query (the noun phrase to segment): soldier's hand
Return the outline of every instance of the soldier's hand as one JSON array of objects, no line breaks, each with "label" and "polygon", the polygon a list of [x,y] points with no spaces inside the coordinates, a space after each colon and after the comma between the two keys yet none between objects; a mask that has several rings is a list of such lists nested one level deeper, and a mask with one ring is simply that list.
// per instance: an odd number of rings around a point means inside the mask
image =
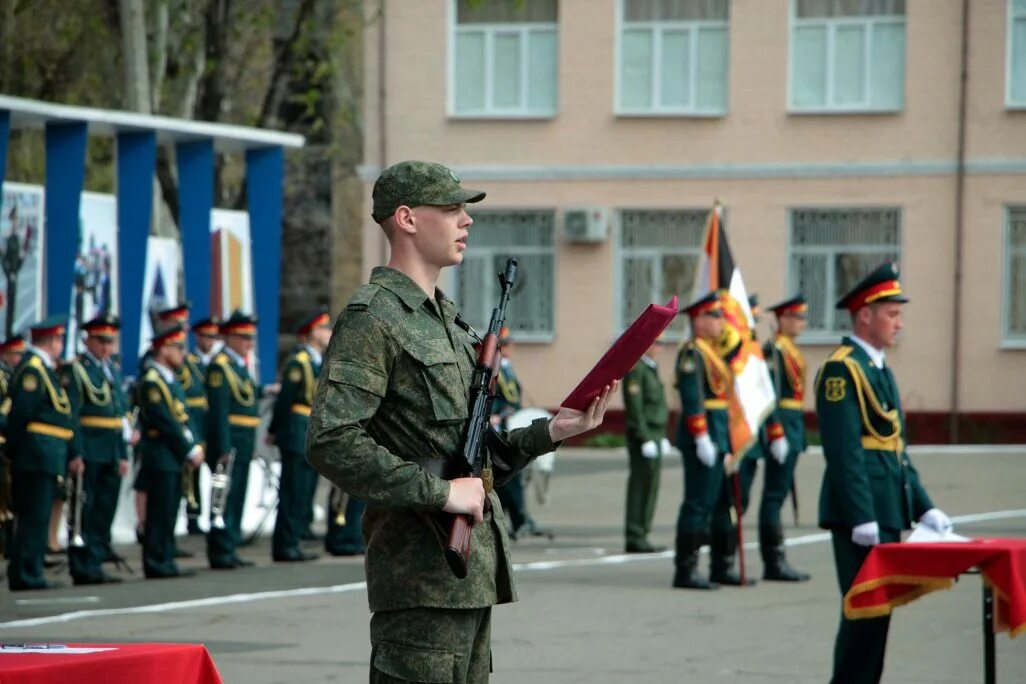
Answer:
[{"label": "soldier's hand", "polygon": [[953,525],[950,519],[944,512],[937,508],[932,508],[925,513],[919,518],[919,522],[923,525],[942,535],[950,533],[953,529]]},{"label": "soldier's hand", "polygon": [[695,438],[696,452],[696,456],[701,463],[707,467],[712,468],[716,462],[717,452],[716,447],[707,433]]},{"label": "soldier's hand", "polygon": [[227,466],[228,462],[231,457],[231,454],[222,454],[219,458],[217,462],[219,464]]},{"label": "soldier's hand", "polygon": [[130,469],[130,465],[128,459],[120,459],[118,469],[120,477],[125,477],[129,473]]},{"label": "soldier's hand", "polygon": [[205,457],[205,453],[202,446],[197,445],[190,454],[189,459],[194,470],[198,470],[203,462]]},{"label": "soldier's hand", "polygon": [[651,459],[657,458],[660,454],[659,445],[655,440],[650,440],[645,442],[641,446],[641,452],[643,457]]},{"label": "soldier's hand", "polygon": [[782,465],[786,460],[789,450],[789,446],[787,438],[782,436],[771,441],[770,446],[770,452],[772,456],[777,463]]},{"label": "soldier's hand", "polygon": [[880,543],[879,526],[876,520],[858,525],[853,528],[851,537],[853,542],[858,545],[868,547]]},{"label": "soldier's hand", "polygon": [[132,431],[129,443],[132,447],[136,447],[141,439],[141,432],[137,429]]},{"label": "soldier's hand", "polygon": [[83,473],[85,469],[85,465],[83,457],[79,456],[69,461],[67,467],[68,473],[76,475]]},{"label": "soldier's hand", "polygon": [[263,394],[270,396],[275,396],[279,394],[281,390],[281,383],[271,383],[263,386]]},{"label": "soldier's hand", "polygon": [[485,491],[483,482],[480,478],[472,477],[454,479],[449,481],[449,493],[443,511],[450,513],[470,515],[473,517],[475,524],[483,522]]},{"label": "soldier's hand", "polygon": [[565,407],[561,407],[558,413],[549,423],[549,432],[551,440],[557,443],[569,438],[589,431],[601,425],[611,396],[615,393],[619,385],[619,380],[614,380],[611,384],[606,386],[600,395],[593,400],[585,412],[579,411]]},{"label": "soldier's hand", "polygon": [[663,457],[669,455],[672,446],[667,437],[663,437],[660,442],[660,452]]}]

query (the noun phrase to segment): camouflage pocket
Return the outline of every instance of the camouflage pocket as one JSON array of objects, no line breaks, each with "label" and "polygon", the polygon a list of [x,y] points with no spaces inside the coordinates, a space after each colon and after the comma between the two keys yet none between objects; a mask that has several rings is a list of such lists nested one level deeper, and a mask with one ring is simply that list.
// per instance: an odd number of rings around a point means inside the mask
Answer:
[{"label": "camouflage pocket", "polygon": [[389,643],[379,643],[374,645],[372,656],[372,667],[379,672],[403,681],[430,683],[452,683],[455,679],[455,653],[448,651],[420,648]]},{"label": "camouflage pocket", "polygon": [[433,410],[435,422],[464,421],[468,415],[466,384],[461,376],[460,362],[447,339],[416,340],[409,344],[406,350],[419,366]]}]

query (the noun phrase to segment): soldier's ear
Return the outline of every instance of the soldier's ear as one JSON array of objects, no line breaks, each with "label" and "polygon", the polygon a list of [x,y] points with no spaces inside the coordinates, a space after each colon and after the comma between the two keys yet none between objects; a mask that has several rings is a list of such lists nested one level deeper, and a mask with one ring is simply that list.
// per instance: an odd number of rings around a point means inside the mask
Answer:
[{"label": "soldier's ear", "polygon": [[412,208],[405,205],[401,205],[390,219],[393,231],[399,233],[404,233],[410,235],[416,233],[416,223],[414,214]]}]

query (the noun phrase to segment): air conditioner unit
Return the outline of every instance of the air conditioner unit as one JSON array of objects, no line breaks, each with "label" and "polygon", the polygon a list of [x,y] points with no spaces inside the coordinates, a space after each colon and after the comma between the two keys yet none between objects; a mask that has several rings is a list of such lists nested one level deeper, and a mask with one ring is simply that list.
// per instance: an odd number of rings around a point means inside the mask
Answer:
[{"label": "air conditioner unit", "polygon": [[574,207],[565,209],[563,215],[563,236],[565,241],[575,243],[592,243],[603,242],[608,238],[610,222],[610,212],[608,208],[602,207]]}]

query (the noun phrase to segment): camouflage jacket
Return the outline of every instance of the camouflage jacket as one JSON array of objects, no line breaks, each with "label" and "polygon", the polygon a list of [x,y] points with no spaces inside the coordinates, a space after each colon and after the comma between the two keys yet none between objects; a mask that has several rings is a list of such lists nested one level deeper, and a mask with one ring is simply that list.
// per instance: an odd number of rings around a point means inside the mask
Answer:
[{"label": "camouflage jacket", "polygon": [[[450,486],[411,459],[448,459],[459,453],[468,413],[468,394],[475,357],[469,336],[454,325],[456,306],[439,292],[434,301],[405,274],[380,266],[373,271],[370,283],[357,292],[336,322],[314,397],[307,442],[307,459],[325,477],[349,493],[368,502],[363,524],[367,540],[366,569],[370,610],[381,611],[418,607],[477,608],[515,600],[506,530],[496,493],[488,493],[491,509],[473,531],[468,576],[462,580],[455,579],[443,556],[451,517],[441,512]],[[521,469],[535,456],[555,450],[544,419],[507,435],[512,447],[511,467]]]}]

